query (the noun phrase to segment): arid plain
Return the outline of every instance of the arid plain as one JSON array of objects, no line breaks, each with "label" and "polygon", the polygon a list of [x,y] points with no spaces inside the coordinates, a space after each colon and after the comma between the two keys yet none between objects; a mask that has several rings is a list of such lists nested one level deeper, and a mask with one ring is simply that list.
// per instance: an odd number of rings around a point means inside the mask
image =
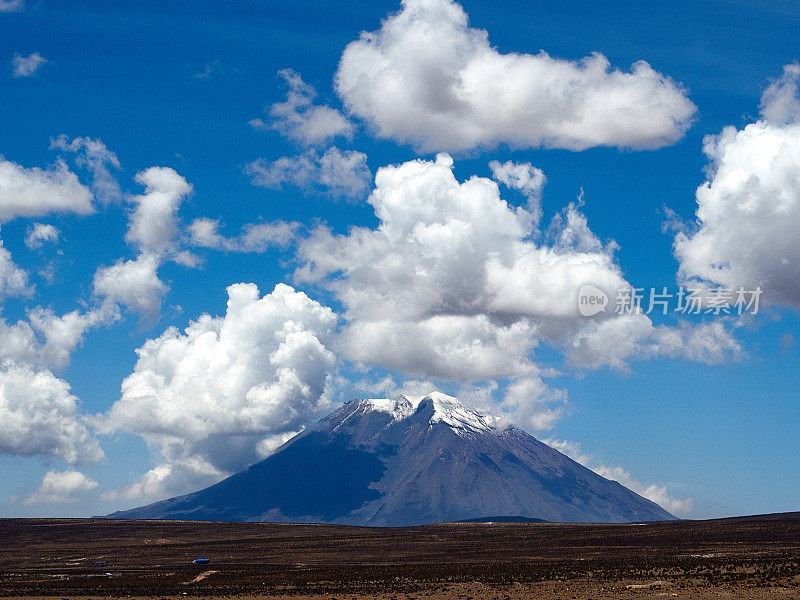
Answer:
[{"label": "arid plain", "polygon": [[[210,598],[214,597],[271,598],[491,599],[544,598],[552,599],[681,598],[800,598],[800,513],[726,519],[619,525],[524,523],[459,523],[407,528],[365,528],[326,525],[155,521],[28,519],[0,519],[0,596],[16,598]],[[209,558],[208,564],[193,564],[196,558]]]}]

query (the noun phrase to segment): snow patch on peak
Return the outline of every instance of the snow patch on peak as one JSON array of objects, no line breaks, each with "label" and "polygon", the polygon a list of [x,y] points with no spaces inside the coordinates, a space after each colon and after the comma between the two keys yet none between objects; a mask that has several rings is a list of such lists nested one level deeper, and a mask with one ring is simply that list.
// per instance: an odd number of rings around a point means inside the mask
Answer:
[{"label": "snow patch on peak", "polygon": [[438,391],[419,396],[413,396],[401,395],[393,399],[371,399],[363,400],[359,403],[365,408],[390,414],[394,422],[406,419],[415,414],[423,403],[429,402],[433,409],[433,414],[430,418],[430,424],[441,422],[453,428],[457,433],[468,432],[486,431],[498,429],[501,419],[467,407],[455,398]]},{"label": "snow patch on peak", "polygon": [[360,406],[368,410],[389,413],[395,422],[408,417],[415,411],[416,406],[411,404],[405,396],[399,396],[398,398],[390,399],[366,399],[359,401]]}]

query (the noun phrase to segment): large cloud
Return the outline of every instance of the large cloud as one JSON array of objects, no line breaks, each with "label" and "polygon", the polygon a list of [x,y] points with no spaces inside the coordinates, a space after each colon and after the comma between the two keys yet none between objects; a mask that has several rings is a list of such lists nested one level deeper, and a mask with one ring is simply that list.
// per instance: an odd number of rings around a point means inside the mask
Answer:
[{"label": "large cloud", "polygon": [[796,306],[800,303],[800,97],[798,93],[799,66],[795,63],[786,67],[783,76],[765,90],[761,107],[762,118],[740,130],[728,126],[719,135],[705,137],[704,150],[710,161],[708,180],[696,190],[697,220],[692,230],[679,232],[675,241],[675,252],[680,262],[680,277],[684,280],[705,282],[733,289],[741,287],[751,290],[760,285],[764,291],[763,301]]},{"label": "large cloud", "polygon": [[672,144],[682,137],[697,109],[680,86],[642,61],[635,63],[629,73],[612,68],[604,55],[594,54],[579,61],[562,60],[545,54],[500,54],[489,42],[486,31],[470,28],[463,8],[450,0],[403,0],[401,11],[384,20],[379,31],[364,34],[345,48],[335,79],[336,89],[351,112],[373,124],[378,136],[412,144],[423,151],[465,150],[478,146],[490,147],[503,143],[522,148],[543,146],[579,150],[595,146],[650,149]]},{"label": "large cloud", "polygon": [[[460,183],[454,176],[452,159],[443,153],[433,161],[418,160],[378,169],[375,189],[368,200],[380,222],[376,229],[357,227],[340,236],[321,226],[298,245],[299,268],[295,272],[296,281],[316,283],[330,289],[344,306],[346,323],[337,339],[337,348],[349,361],[391,369],[409,377],[441,379],[467,384],[489,379],[510,380],[501,408],[522,423],[538,429],[551,425],[564,412],[564,394],[548,389],[543,379],[549,374],[532,357],[542,340],[562,350],[576,367],[626,369],[628,361],[664,356],[714,362],[725,360],[740,348],[721,324],[676,327],[656,326],[641,311],[626,315],[606,314],[587,320],[578,311],[578,290],[588,282],[615,298],[616,291],[628,285],[614,259],[615,243],[605,244],[592,233],[578,204],[573,203],[552,219],[547,229],[536,228],[538,203],[518,208],[502,200],[497,183],[477,176]],[[505,176],[515,165],[495,165],[495,171],[526,194],[540,185],[515,185],[520,180]],[[532,176],[537,172],[528,164],[518,172]]]},{"label": "large cloud", "polygon": [[542,334],[543,320],[562,331],[557,322],[577,318],[577,290],[587,280],[612,291],[625,283],[610,254],[602,250],[588,252],[538,245],[531,241],[534,217],[527,210],[509,205],[500,196],[496,182],[476,176],[460,184],[453,175],[451,157],[441,154],[434,162],[419,160],[379,169],[375,189],[369,199],[381,224],[377,229],[353,228],[348,235],[336,235],[321,227],[300,244],[298,254],[304,265],[294,274],[298,281],[325,283],[345,305],[348,324],[340,340],[344,353],[353,360],[388,367],[414,376],[435,377],[464,381],[537,373],[528,356]]},{"label": "large cloud", "polygon": [[288,286],[279,283],[273,292],[262,297],[254,284],[236,284],[229,287],[226,316],[203,315],[181,332],[172,327],[137,350],[138,360],[133,373],[123,381],[121,398],[97,422],[100,432],[126,431],[143,436],[152,446],[159,449],[165,460],[131,488],[119,493],[128,496],[139,494],[157,495],[185,491],[199,485],[210,483],[259,459],[274,446],[273,442],[296,430],[328,407],[327,384],[335,359],[325,345],[337,322],[336,314]]},{"label": "large cloud", "polygon": [[71,463],[97,462],[103,458],[103,452],[83,422],[79,412],[77,399],[71,394],[69,385],[49,371],[36,371],[28,365],[6,360],[0,363],[0,454],[31,456],[39,455],[60,457]]}]

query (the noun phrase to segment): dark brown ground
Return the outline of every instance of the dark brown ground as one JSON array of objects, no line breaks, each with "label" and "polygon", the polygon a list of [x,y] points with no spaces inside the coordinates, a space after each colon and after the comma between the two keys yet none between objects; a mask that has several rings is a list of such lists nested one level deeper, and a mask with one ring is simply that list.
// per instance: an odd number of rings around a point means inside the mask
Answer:
[{"label": "dark brown ground", "polygon": [[[53,596],[59,598],[152,597],[206,598],[215,596],[414,599],[433,598],[468,600],[534,598],[561,599],[674,598],[800,598],[800,513],[731,519],[628,525],[537,524],[448,524],[409,528],[365,528],[319,525],[89,520],[0,520],[0,596],[19,598]],[[209,565],[195,566],[190,562],[199,557],[212,559]],[[107,561],[107,567],[92,567],[95,561]]]}]

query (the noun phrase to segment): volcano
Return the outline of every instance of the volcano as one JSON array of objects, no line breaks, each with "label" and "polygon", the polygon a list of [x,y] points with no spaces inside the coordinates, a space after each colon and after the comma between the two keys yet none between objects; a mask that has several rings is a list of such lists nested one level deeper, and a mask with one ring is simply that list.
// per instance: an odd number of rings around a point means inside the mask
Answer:
[{"label": "volcano", "polygon": [[420,397],[400,396],[395,399],[370,399],[349,402],[305,431],[292,438],[264,460],[206,489],[130,510],[113,513],[111,518],[294,522],[317,522],[377,526],[402,526],[470,520],[540,520],[558,522],[637,522],[675,519],[667,511],[616,482],[604,478],[503,420],[466,407],[453,398],[437,392]]}]

